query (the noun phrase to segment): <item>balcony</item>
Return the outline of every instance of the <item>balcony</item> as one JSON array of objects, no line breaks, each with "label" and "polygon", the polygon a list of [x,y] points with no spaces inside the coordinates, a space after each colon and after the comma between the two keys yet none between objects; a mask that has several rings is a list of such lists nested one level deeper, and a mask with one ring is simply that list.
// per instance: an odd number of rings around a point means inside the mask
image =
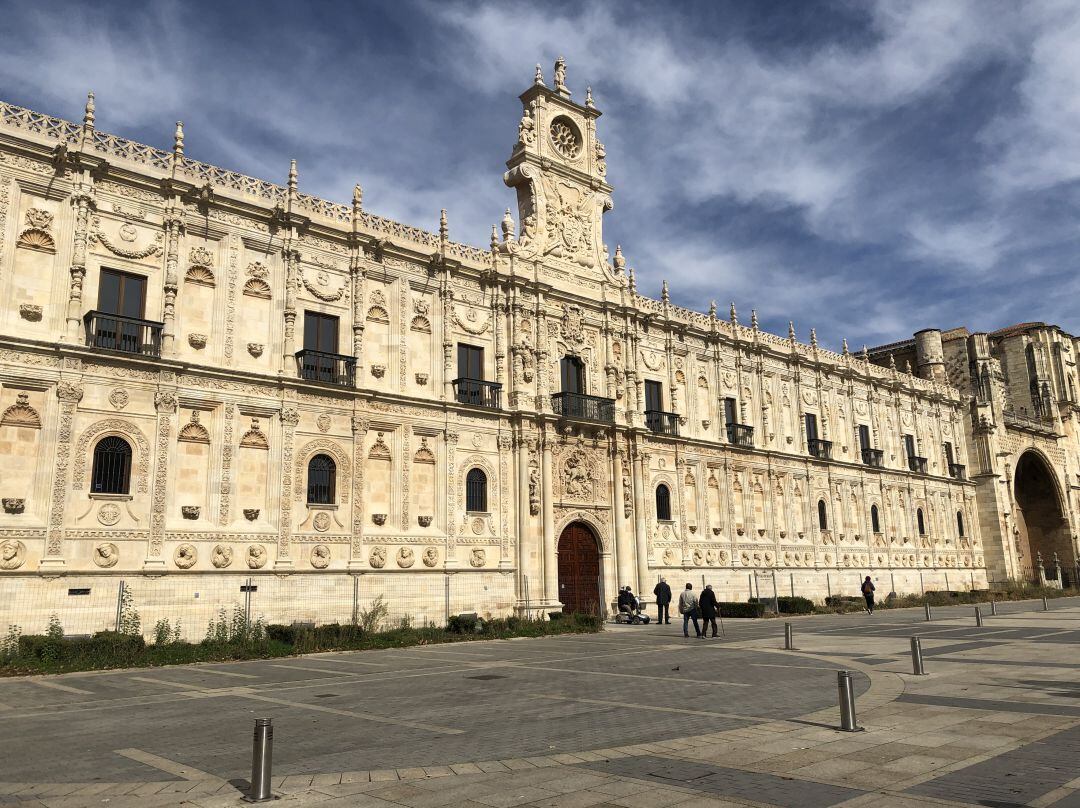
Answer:
[{"label": "balcony", "polygon": [[86,343],[89,347],[153,357],[161,357],[161,339],[163,323],[95,311],[86,313],[84,320]]},{"label": "balcony", "polygon": [[927,474],[927,460],[925,457],[913,456],[908,456],[908,464],[910,471],[922,474]]},{"label": "balcony", "polygon": [[662,435],[677,437],[679,433],[678,428],[678,415],[674,413],[670,413],[656,410],[645,410],[645,417],[646,426],[654,433]]},{"label": "balcony", "polygon": [[575,393],[564,392],[552,395],[552,405],[554,413],[565,418],[615,424],[615,399],[604,398]]},{"label": "balcony", "polygon": [[949,474],[953,479],[960,480],[966,480],[966,465],[954,463],[949,463]]},{"label": "balcony", "polygon": [[808,452],[811,456],[821,460],[827,460],[831,459],[832,442],[827,440],[812,438],[808,438],[807,442]]},{"label": "balcony", "polygon": [[866,448],[861,450],[863,465],[879,469],[884,468],[883,455],[883,450],[870,448]]},{"label": "balcony", "polygon": [[458,378],[453,381],[455,400],[461,404],[492,409],[501,409],[501,384],[482,380],[465,378]]},{"label": "balcony", "polygon": [[726,427],[728,441],[730,444],[744,448],[753,448],[753,426],[735,423],[729,423]]},{"label": "balcony", "polygon": [[347,387],[354,386],[356,363],[355,357],[304,349],[295,354],[300,378],[307,380]]}]

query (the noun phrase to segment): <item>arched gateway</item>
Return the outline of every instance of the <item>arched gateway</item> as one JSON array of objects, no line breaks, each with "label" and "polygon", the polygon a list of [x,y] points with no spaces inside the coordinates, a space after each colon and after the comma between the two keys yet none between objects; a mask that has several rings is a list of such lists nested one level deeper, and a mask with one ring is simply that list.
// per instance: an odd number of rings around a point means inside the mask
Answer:
[{"label": "arched gateway", "polygon": [[591,528],[581,522],[571,522],[563,531],[557,544],[559,598],[563,605],[564,612],[597,612],[601,603],[600,580],[601,571],[599,547],[597,539]]},{"label": "arched gateway", "polygon": [[1027,451],[1019,458],[1014,475],[1014,491],[1016,506],[1016,526],[1019,552],[1023,554],[1021,565],[1025,576],[1032,580],[1039,578],[1038,560],[1041,556],[1048,577],[1055,577],[1054,558],[1056,554],[1064,576],[1072,577],[1075,562],[1069,538],[1069,524],[1063,509],[1056,476],[1044,457],[1035,451]]}]

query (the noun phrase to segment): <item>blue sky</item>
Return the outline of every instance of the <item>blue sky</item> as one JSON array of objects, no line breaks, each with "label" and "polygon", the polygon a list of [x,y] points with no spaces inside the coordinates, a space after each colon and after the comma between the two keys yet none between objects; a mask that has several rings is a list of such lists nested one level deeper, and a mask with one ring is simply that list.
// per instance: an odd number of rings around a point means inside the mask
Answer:
[{"label": "blue sky", "polygon": [[744,320],[755,307],[765,328],[784,335],[792,318],[803,341],[813,325],[823,343],[877,344],[907,337],[919,328],[961,325],[987,331],[1022,320],[1046,320],[1080,333],[1080,274],[1080,3],[994,0],[646,3],[354,2],[29,3],[0,1],[0,98],[45,112],[79,120],[87,89],[97,93],[97,127],[167,149],[176,119],[184,121],[189,156],[283,183],[291,157],[299,161],[301,190],[345,202],[359,181],[369,210],[434,231],[440,208],[448,208],[452,238],[482,246],[513,196],[500,179],[521,117],[517,95],[529,86],[537,61],[550,79],[553,58],[566,57],[569,85],[579,100],[590,83],[598,107],[616,208],[605,218],[605,242],[620,243],[644,293],[658,296],[661,279],[668,279],[674,301],[703,311],[710,300],[735,301]]}]

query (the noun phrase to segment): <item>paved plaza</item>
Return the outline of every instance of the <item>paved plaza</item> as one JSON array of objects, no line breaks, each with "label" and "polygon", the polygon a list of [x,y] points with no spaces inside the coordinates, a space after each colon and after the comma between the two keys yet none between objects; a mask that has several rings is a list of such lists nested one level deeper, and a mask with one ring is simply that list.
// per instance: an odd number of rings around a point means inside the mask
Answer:
[{"label": "paved plaza", "polygon": [[[362,806],[682,806],[769,805],[792,806],[1080,806],[1080,697],[1080,599],[1052,601],[1046,613],[1039,602],[1004,603],[977,628],[972,607],[938,609],[929,625],[919,610],[792,618],[797,651],[782,651],[783,621],[726,621],[726,638],[702,640],[682,638],[680,626],[614,627],[600,635],[469,643],[237,663],[0,680],[0,804],[52,806],[237,806],[248,782],[253,718],[270,715],[275,722],[274,789],[280,804]],[[838,731],[836,672],[855,671],[860,733]],[[911,676],[909,637],[921,635],[928,677]]]}]

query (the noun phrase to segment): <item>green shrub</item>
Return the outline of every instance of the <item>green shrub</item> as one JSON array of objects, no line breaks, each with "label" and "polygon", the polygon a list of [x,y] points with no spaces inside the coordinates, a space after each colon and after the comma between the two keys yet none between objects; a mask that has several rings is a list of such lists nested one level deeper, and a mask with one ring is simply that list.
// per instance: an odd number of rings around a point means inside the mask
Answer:
[{"label": "green shrub", "polygon": [[766,608],[765,604],[761,602],[721,602],[718,604],[721,617],[738,618],[760,618],[764,616]]},{"label": "green shrub", "polygon": [[778,598],[779,612],[786,614],[792,614],[797,615],[806,614],[810,614],[814,612],[814,603],[810,599],[799,596],[783,596]]},{"label": "green shrub", "polygon": [[457,634],[470,634],[479,633],[484,630],[484,621],[473,613],[468,613],[463,615],[451,615],[447,623],[447,630],[452,633]]}]

